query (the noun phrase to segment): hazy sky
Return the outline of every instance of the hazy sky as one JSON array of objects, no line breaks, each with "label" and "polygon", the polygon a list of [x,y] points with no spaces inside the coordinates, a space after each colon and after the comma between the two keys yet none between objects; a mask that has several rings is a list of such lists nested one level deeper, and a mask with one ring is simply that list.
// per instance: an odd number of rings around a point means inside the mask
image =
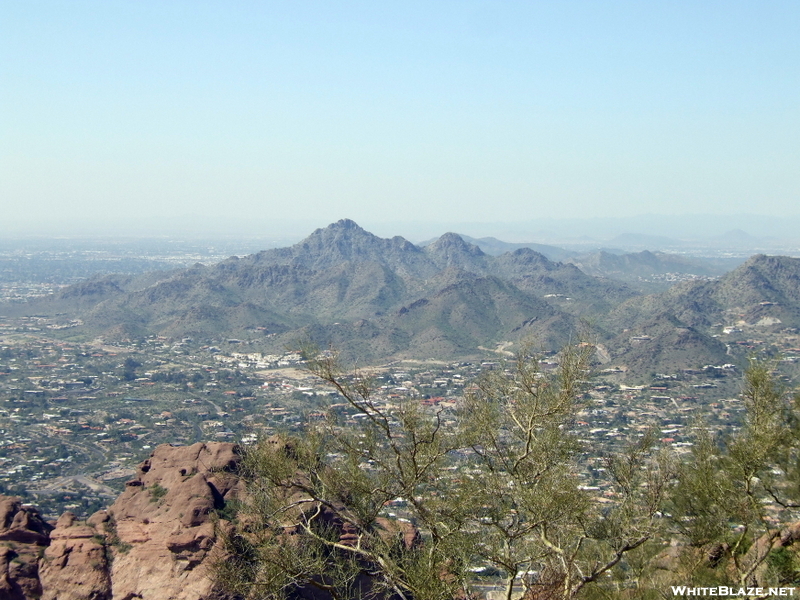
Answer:
[{"label": "hazy sky", "polygon": [[767,1],[524,1],[316,2],[176,1],[70,1],[1,0],[0,11],[0,219],[8,223],[63,219],[92,221],[228,214],[246,219],[299,218],[327,222],[346,217],[367,221],[422,220],[450,222],[661,213],[800,213],[800,3]]}]

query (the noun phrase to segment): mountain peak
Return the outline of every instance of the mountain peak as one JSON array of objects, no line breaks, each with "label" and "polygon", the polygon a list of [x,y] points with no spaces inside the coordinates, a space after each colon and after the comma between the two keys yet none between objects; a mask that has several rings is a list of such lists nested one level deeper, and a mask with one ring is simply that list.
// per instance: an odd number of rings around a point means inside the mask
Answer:
[{"label": "mountain peak", "polygon": [[334,230],[338,229],[345,230],[355,230],[366,231],[359,226],[356,222],[352,220],[347,218],[343,218],[336,222],[329,225],[326,229],[330,229]]},{"label": "mountain peak", "polygon": [[344,240],[363,240],[369,242],[381,239],[361,227],[354,221],[350,219],[342,219],[331,224],[324,228],[318,228],[313,232],[304,240],[299,244],[307,244],[314,239],[317,243],[321,242],[328,243],[335,241],[339,243]]},{"label": "mountain peak", "polygon": [[473,256],[484,256],[483,251],[476,245],[468,243],[459,235],[455,233],[449,232],[441,236],[427,247],[429,251],[436,253],[444,252],[449,253],[456,252]]},{"label": "mountain peak", "polygon": [[370,262],[394,268],[402,265],[411,272],[418,272],[421,267],[429,276],[434,269],[434,264],[424,265],[427,259],[419,248],[399,236],[389,239],[382,238],[364,229],[351,219],[342,219],[323,228],[318,228],[306,238],[285,251],[277,250],[272,252],[272,257],[281,253],[279,260],[316,269],[326,269],[346,262],[353,263],[363,263]]},{"label": "mountain peak", "polygon": [[487,257],[478,246],[469,243],[456,233],[446,233],[424,248],[428,255],[440,268],[455,267],[473,272],[481,273],[485,272]]},{"label": "mountain peak", "polygon": [[374,237],[373,235],[358,225],[355,221],[345,218],[330,224],[326,227],[316,229],[308,238],[315,237],[335,235],[345,234],[343,235],[362,234]]}]

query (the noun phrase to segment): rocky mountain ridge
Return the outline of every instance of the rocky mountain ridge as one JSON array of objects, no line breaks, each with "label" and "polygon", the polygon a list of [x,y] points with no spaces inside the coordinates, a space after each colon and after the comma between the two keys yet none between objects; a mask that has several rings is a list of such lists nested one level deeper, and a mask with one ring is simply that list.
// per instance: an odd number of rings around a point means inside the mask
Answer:
[{"label": "rocky mountain ridge", "polygon": [[399,237],[384,240],[362,229],[352,221],[343,220],[316,231],[293,247],[263,251],[243,258],[233,257],[214,266],[197,265],[189,269],[138,277],[116,276],[94,279],[69,287],[52,298],[7,310],[66,316],[82,320],[83,325],[73,332],[110,339],[162,335],[175,338],[254,337],[253,331],[261,331],[261,345],[278,349],[312,335],[320,345],[336,344],[344,349],[359,345],[362,360],[381,359],[394,355],[455,357],[478,353],[476,348],[526,334],[558,347],[575,332],[580,316],[601,312],[635,294],[623,284],[589,277],[573,266],[556,263],[527,248],[493,258],[454,234],[447,234],[423,249]]},{"label": "rocky mountain ridge", "polygon": [[[574,264],[554,262],[527,247],[492,256],[452,232],[421,248],[400,237],[381,239],[346,219],[316,231],[294,246],[231,258],[215,265],[136,276],[110,276],[88,280],[67,288],[52,297],[22,305],[5,305],[4,314],[34,314],[81,321],[67,333],[82,339],[139,339],[150,335],[207,340],[242,338],[256,351],[279,352],[303,340],[340,348],[346,356],[363,364],[399,358],[459,358],[483,355],[480,349],[532,338],[541,348],[553,350],[579,335],[582,320],[589,323],[594,336],[608,348],[608,360],[637,373],[730,362],[729,348],[718,338],[720,326],[740,323],[770,331],[800,325],[800,259],[756,255],[718,280],[696,279],[679,283],[665,292],[645,295],[612,278],[587,275]],[[677,262],[660,255],[645,253],[633,258],[602,257],[598,268],[611,269],[631,264],[664,269]],[[630,343],[647,337],[651,344]]]}]

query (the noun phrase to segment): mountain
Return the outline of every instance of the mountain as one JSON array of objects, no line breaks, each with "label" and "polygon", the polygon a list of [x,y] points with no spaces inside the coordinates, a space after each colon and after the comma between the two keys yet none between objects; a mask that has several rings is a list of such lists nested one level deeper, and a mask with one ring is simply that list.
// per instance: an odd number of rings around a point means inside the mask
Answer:
[{"label": "mountain", "polygon": [[353,221],[348,219],[343,219],[327,227],[318,229],[302,241],[290,247],[263,251],[245,258],[243,265],[258,264],[284,265],[319,270],[349,262],[360,263],[372,262],[400,270],[418,274],[426,272],[431,266],[422,249],[399,236],[388,239],[378,237],[364,230]]},{"label": "mountain", "polygon": [[[482,277],[465,273],[453,273],[452,282],[430,295],[401,308],[395,324],[415,341],[415,347],[423,352],[423,356],[453,355],[459,347],[476,347],[487,342],[531,336],[550,348],[558,347],[575,329],[575,320],[542,300],[497,277]],[[450,273],[444,273],[442,279],[449,279]]]},{"label": "mountain", "polygon": [[772,237],[759,237],[751,235],[741,229],[734,229],[708,239],[708,243],[710,246],[732,250],[747,251],[753,251],[772,246],[776,240]]},{"label": "mountain", "polygon": [[682,322],[693,327],[710,327],[715,324],[731,324],[740,323],[752,326],[779,328],[800,326],[800,259],[787,257],[755,255],[727,275],[712,281],[690,281],[679,284],[663,293],[624,302],[610,313],[609,320],[616,323],[609,326],[631,326],[651,319],[660,314],[673,314]]},{"label": "mountain", "polygon": [[645,250],[640,252],[621,254],[603,251],[571,257],[565,261],[578,267],[585,273],[598,277],[605,277],[622,281],[640,290],[649,292],[664,291],[679,281],[696,278],[718,277],[730,271],[743,262],[745,259],[727,258],[700,258]]},{"label": "mountain", "polygon": [[[467,243],[477,246],[485,253],[492,256],[497,256],[523,248],[528,248],[554,261],[564,261],[570,257],[575,256],[576,253],[559,247],[545,244],[531,243],[513,243],[505,242],[493,237],[473,238],[463,234],[456,234]],[[420,243],[421,246],[426,247],[436,241],[436,239]]]},{"label": "mountain", "polygon": [[765,334],[800,327],[800,259],[776,256],[756,255],[725,276],[713,281],[690,281],[679,284],[663,293],[626,300],[600,320],[605,330],[622,332],[608,344],[616,361],[635,371],[644,372],[658,365],[665,373],[670,365],[715,364],[743,359],[746,349],[729,341],[728,334],[739,330],[743,339],[760,338]]},{"label": "mountain", "polygon": [[[346,219],[319,230],[293,246],[227,259],[215,265],[134,276],[102,276],[65,288],[53,296],[24,304],[7,304],[1,308],[5,315],[41,315],[78,324],[57,334],[76,338],[137,339],[155,334],[172,338],[192,337],[209,343],[236,337],[249,341],[254,351],[279,352],[301,340],[311,340],[324,347],[334,345],[361,364],[401,357],[449,358],[482,356],[484,348],[531,337],[543,349],[555,349],[576,336],[582,319],[592,324],[595,336],[605,344],[613,361],[639,373],[728,361],[722,328],[726,324],[768,331],[800,325],[800,259],[757,255],[717,280],[686,280],[659,294],[643,295],[618,280],[586,274],[574,264],[555,262],[527,247],[493,256],[452,232],[421,248],[400,237],[386,239],[375,236]],[[616,267],[633,273],[693,265],[680,257],[647,252],[618,256],[602,253],[593,264],[607,274]]]},{"label": "mountain", "polygon": [[726,344],[699,328],[688,326],[672,314],[666,312],[657,315],[617,335],[607,346],[612,349],[611,360],[616,364],[624,365],[630,374],[640,376],[658,371],[664,373],[673,373],[684,368],[712,364],[716,365],[731,362]]},{"label": "mountain", "polygon": [[636,294],[623,284],[590,277],[572,265],[555,263],[530,249],[521,249],[494,258],[454,233],[446,233],[423,249],[400,237],[381,239],[346,219],[316,231],[294,246],[263,251],[246,257],[232,257],[214,266],[200,265],[167,273],[95,278],[67,288],[51,298],[11,308],[4,312],[62,316],[83,321],[69,333],[110,338],[137,338],[149,335],[217,340],[229,337],[249,339],[264,349],[281,349],[305,337],[324,345],[335,344],[361,360],[375,360],[397,355],[450,357],[480,354],[479,347],[532,335],[552,349],[564,343],[576,330],[579,316],[595,313]]},{"label": "mountain", "polygon": [[484,273],[488,271],[491,260],[477,245],[469,243],[456,233],[446,233],[425,247],[424,250],[440,269],[451,267],[457,267],[472,272]]}]

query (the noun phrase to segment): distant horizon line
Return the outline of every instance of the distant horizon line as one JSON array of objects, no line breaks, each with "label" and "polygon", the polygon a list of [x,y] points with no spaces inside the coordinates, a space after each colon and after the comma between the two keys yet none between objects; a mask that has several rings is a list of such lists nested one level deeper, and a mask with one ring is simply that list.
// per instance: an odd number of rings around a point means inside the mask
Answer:
[{"label": "distant horizon line", "polygon": [[177,217],[161,219],[142,217],[134,221],[110,221],[104,225],[82,223],[83,227],[73,229],[63,222],[48,231],[43,222],[37,230],[15,230],[0,224],[0,244],[8,251],[28,243],[37,244],[52,242],[58,247],[84,243],[133,245],[152,242],[185,244],[208,243],[237,254],[290,246],[303,240],[314,232],[346,219],[372,234],[382,238],[402,237],[416,245],[424,246],[448,232],[459,234],[471,243],[475,243],[540,246],[572,252],[600,251],[625,252],[648,250],[656,252],[723,255],[727,252],[752,254],[757,253],[800,256],[800,216],[771,217],[767,215],[747,214],[714,215],[702,214],[664,215],[650,213],[623,217],[546,217],[528,221],[454,222],[354,219],[346,217],[322,223],[321,219],[299,218],[272,219],[266,227],[263,221],[252,219],[245,223],[234,217],[214,220],[212,228],[208,218],[199,214],[185,220]]},{"label": "distant horizon line", "polygon": [[348,216],[335,219],[300,217],[283,217],[187,215],[160,216],[144,215],[134,218],[49,220],[40,218],[23,221],[17,220],[7,221],[0,225],[0,235],[16,238],[95,238],[114,237],[137,238],[161,238],[173,236],[196,238],[213,238],[246,237],[252,239],[275,238],[279,240],[301,239],[316,229],[323,228],[346,217],[377,235],[393,237],[397,235],[422,241],[451,231],[474,237],[496,237],[515,242],[531,242],[541,239],[592,237],[602,239],[609,239],[625,233],[663,236],[676,238],[701,239],[722,235],[738,229],[757,237],[783,237],[800,238],[800,214],[775,216],[755,213],[737,213],[721,214],[705,212],[676,214],[650,213],[622,216],[571,216],[484,220],[380,219]]}]

